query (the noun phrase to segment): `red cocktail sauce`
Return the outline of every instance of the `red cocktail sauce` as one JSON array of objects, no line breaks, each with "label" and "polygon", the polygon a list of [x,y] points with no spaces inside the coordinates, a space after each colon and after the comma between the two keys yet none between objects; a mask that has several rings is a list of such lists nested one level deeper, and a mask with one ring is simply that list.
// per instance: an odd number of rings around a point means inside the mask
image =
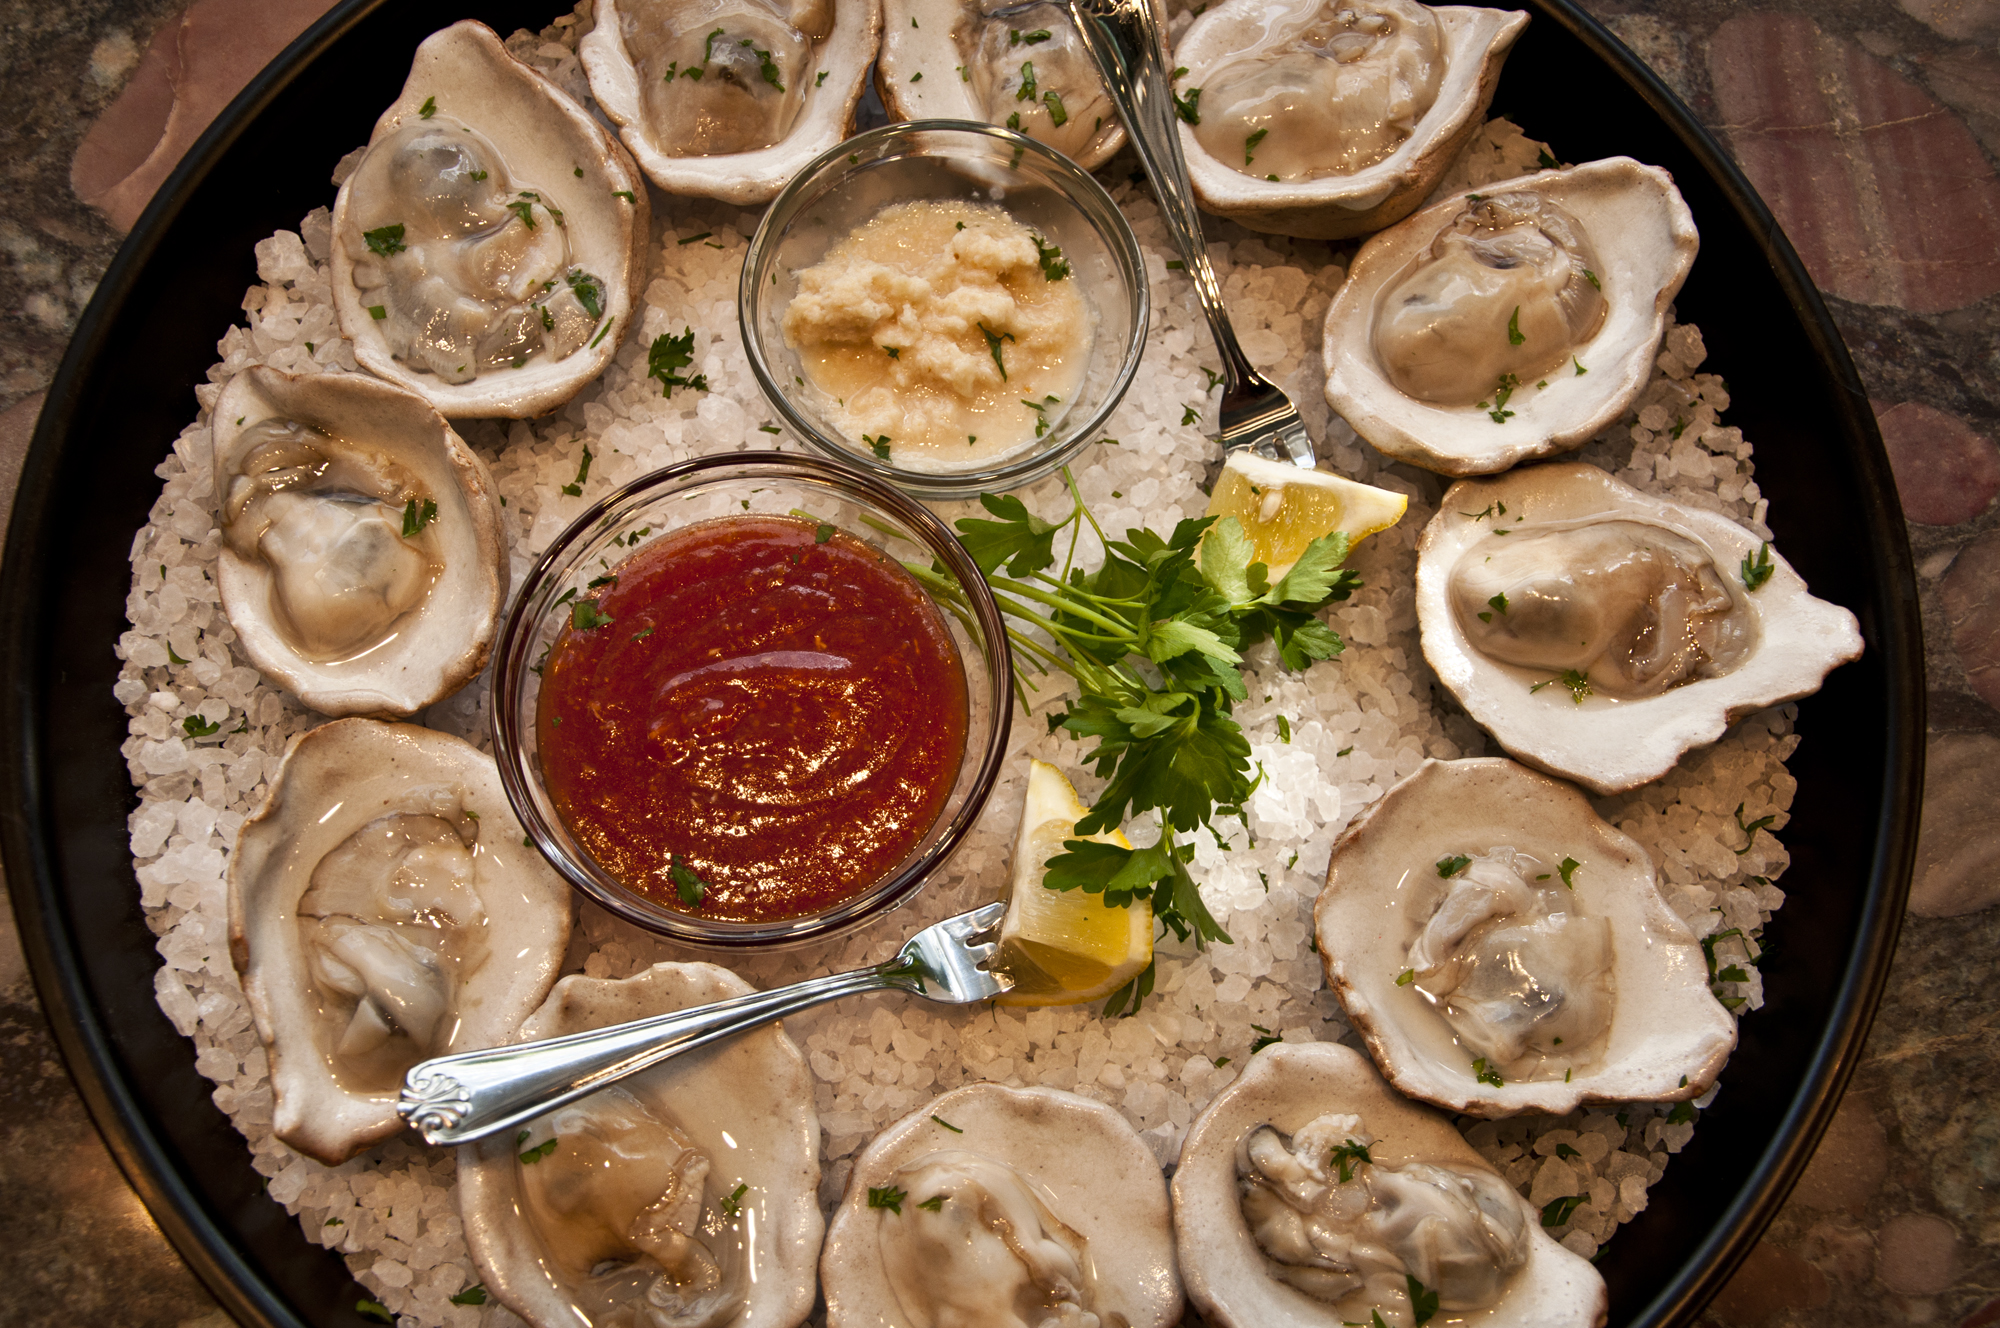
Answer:
[{"label": "red cocktail sauce", "polygon": [[[613,877],[669,908],[718,919],[761,923],[814,913],[851,898],[890,873],[931,829],[958,776],[967,732],[967,695],[957,652],[938,609],[914,580],[883,552],[830,526],[787,517],[746,515],[701,523],[663,536],[622,562],[592,608],[572,612],[545,661],[536,719],[540,758],[550,796],[569,831]],[[699,904],[687,905],[672,869],[676,861],[703,884]]]}]

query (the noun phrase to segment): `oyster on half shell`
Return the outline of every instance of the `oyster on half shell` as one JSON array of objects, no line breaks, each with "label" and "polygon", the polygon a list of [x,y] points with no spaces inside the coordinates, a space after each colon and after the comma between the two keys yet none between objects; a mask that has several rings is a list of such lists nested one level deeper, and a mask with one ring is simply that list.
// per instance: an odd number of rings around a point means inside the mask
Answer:
[{"label": "oyster on half shell", "polygon": [[1832,668],[1858,657],[1863,643],[1851,612],[1812,596],[1797,573],[1762,540],[1726,517],[1643,494],[1588,464],[1561,462],[1455,484],[1419,539],[1416,605],[1424,655],[1468,713],[1518,759],[1603,793],[1622,792],[1666,774],[1690,748],[1713,742],[1737,719],[1764,707],[1812,694]]},{"label": "oyster on half shell", "polygon": [[632,328],[635,287],[643,278],[651,212],[644,186],[628,155],[584,109],[531,68],[513,59],[488,27],[468,19],[433,34],[419,46],[402,93],[377,121],[365,155],[339,190],[333,216],[332,288],[338,320],[363,368],[425,396],[443,415],[523,418],[554,409],[602,372]]},{"label": "oyster on half shell", "polygon": [[1194,189],[1203,208],[1254,229],[1311,238],[1345,238],[1379,230],[1415,210],[1480,126],[1508,51],[1528,22],[1526,13],[1460,6],[1427,7],[1412,0],[1227,0],[1201,13],[1175,46],[1174,63],[1188,71],[1175,80],[1181,139]]},{"label": "oyster on half shell", "polygon": [[[982,121],[1015,129],[1060,152],[1088,170],[1102,166],[1125,142],[1125,133],[1092,58],[1084,47],[1065,5],[1053,2],[1023,6],[996,0],[885,0],[883,42],[876,80],[884,105],[894,119],[950,118]],[[1156,22],[1165,31],[1165,11],[1154,2]]]},{"label": "oyster on half shell", "polygon": [[1408,1277],[1439,1298],[1436,1309],[1491,1328],[1596,1328],[1607,1320],[1608,1302],[1603,1280],[1588,1261],[1561,1247],[1542,1230],[1535,1213],[1440,1114],[1397,1096],[1359,1053],[1334,1043],[1278,1044],[1258,1053],[1191,1125],[1172,1184],[1178,1250],[1189,1295],[1209,1321],[1231,1328],[1328,1328],[1343,1322],[1381,1322],[1384,1328],[1410,1328],[1416,1322]]},{"label": "oyster on half shell", "polygon": [[352,373],[297,377],[255,366],[229,381],[213,410],[215,480],[224,539],[216,577],[221,601],[246,656],[263,674],[324,715],[406,715],[449,695],[479,674],[488,657],[509,578],[498,493],[485,465],[422,397]]},{"label": "oyster on half shell", "polygon": [[1495,1118],[1532,1110],[1560,1115],[1588,1102],[1681,1101],[1706,1093],[1736,1043],[1736,1023],[1712,994],[1701,944],[1660,895],[1652,861],[1636,842],[1598,817],[1581,791],[1501,757],[1427,762],[1357,820],[1337,841],[1315,912],[1315,934],[1330,986],[1385,1077],[1405,1094],[1447,1109]]},{"label": "oyster on half shell", "polygon": [[1699,240],[1687,207],[1665,171],[1624,158],[1611,158],[1492,184],[1432,206],[1366,241],[1327,313],[1324,340],[1327,401],[1370,443],[1389,456],[1447,475],[1485,474],[1580,446],[1620,417],[1649,380],[1671,304],[1695,258]]},{"label": "oyster on half shell", "polygon": [[1174,1264],[1166,1187],[1153,1154],[1120,1114],[1101,1104],[1060,1090],[976,1084],[948,1092],[882,1131],[857,1158],[846,1194],[830,1226],[820,1264],[829,1328],[929,1328],[935,1325],[1061,1325],[1065,1328],[1162,1328],[1179,1320],[1183,1300]]},{"label": "oyster on half shell", "polygon": [[[806,1061],[779,1025],[774,1024],[645,1071],[543,1116],[518,1135],[512,1131],[459,1148],[459,1208],[467,1240],[484,1284],[497,1299],[538,1328],[790,1328],[806,1319],[815,1298],[814,1262],[824,1227],[818,1206],[819,1128]],[[748,994],[750,986],[727,969],[704,963],[660,963],[622,980],[565,977],[520,1028],[522,1040],[558,1037]]]},{"label": "oyster on half shell", "polygon": [[877,47],[882,15],[880,0],[598,0],[595,25],[578,46],[593,95],[651,181],[672,194],[708,196],[739,205],[768,202],[806,163],[847,136]]},{"label": "oyster on half shell", "polygon": [[270,1061],[274,1131],[285,1143],[332,1166],[403,1128],[395,1107],[405,1071],[427,1057],[504,1044],[553,983],[570,933],[570,890],[524,840],[491,759],[461,740],[418,726],[346,718],[313,729],[289,750],[263,806],[240,830],[229,871],[230,952]]}]

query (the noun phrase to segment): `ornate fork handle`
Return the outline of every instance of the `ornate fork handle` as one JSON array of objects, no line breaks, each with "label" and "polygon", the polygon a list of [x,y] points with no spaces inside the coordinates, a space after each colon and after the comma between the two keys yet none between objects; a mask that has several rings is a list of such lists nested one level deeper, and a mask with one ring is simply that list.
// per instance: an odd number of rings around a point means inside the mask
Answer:
[{"label": "ornate fork handle", "polygon": [[1160,35],[1147,0],[1068,0],[1068,7],[1082,39],[1104,77],[1108,90],[1155,190],[1165,224],[1180,253],[1222,357],[1232,392],[1269,386],[1242,352],[1224,308],[1219,283],[1210,263],[1177,126],[1170,80]]},{"label": "ornate fork handle", "polygon": [[431,1145],[463,1144],[509,1129],[672,1057],[838,997],[878,990],[926,991],[921,976],[904,958],[870,968],[818,978],[691,1009],[535,1043],[456,1054],[424,1061],[408,1071],[397,1111]]}]

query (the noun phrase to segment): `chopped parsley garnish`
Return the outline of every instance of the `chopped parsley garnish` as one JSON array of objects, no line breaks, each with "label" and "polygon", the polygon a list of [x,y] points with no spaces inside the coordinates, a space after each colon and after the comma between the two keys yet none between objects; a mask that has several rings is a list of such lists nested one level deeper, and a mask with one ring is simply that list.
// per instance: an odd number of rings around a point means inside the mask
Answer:
[{"label": "chopped parsley garnish", "polygon": [[1427,1288],[1414,1276],[1406,1274],[1406,1290],[1410,1299],[1414,1324],[1419,1328],[1437,1314],[1440,1306],[1440,1299],[1438,1293]]},{"label": "chopped parsley garnish", "polygon": [[1558,871],[1565,887],[1573,891],[1574,887],[1573,876],[1581,864],[1572,857],[1565,856],[1558,865]]},{"label": "chopped parsley garnish", "polygon": [[426,120],[434,116],[436,109],[436,101],[434,96],[428,96],[418,111],[419,117]]},{"label": "chopped parsley garnish", "polygon": [[413,538],[437,518],[438,510],[436,501],[428,499],[420,500],[413,496],[406,501],[402,519],[402,537]]},{"label": "chopped parsley garnish", "polygon": [[1538,165],[1544,169],[1559,169],[1559,163],[1551,156],[1547,150],[1543,149],[1538,152]]},{"label": "chopped parsley garnish", "polygon": [[514,213],[528,229],[534,229],[535,225],[533,214],[534,200],[524,197],[508,201],[504,206]]},{"label": "chopped parsley garnish", "polygon": [[783,432],[779,427],[771,424],[759,425],[759,431],[775,435]]},{"label": "chopped parsley garnish", "polygon": [[1261,127],[1247,135],[1245,142],[1245,167],[1249,166],[1254,160],[1254,150],[1268,134],[1268,128]]},{"label": "chopped parsley garnish", "polygon": [[924,1201],[920,1202],[916,1206],[921,1209],[935,1213],[940,1212],[946,1195],[939,1193]]},{"label": "chopped parsley garnish", "polygon": [[1665,1119],[1667,1124],[1688,1124],[1696,1121],[1697,1113],[1692,1101],[1681,1101],[1668,1114]]},{"label": "chopped parsley garnish", "polygon": [[1570,1221],[1575,1210],[1586,1202],[1587,1195],[1572,1195],[1555,1199],[1542,1207],[1540,1221],[1543,1228],[1553,1228],[1561,1226]]},{"label": "chopped parsley garnish", "polygon": [[200,738],[212,736],[220,730],[220,722],[207,722],[199,714],[192,714],[183,719],[182,726],[185,733],[191,738]]},{"label": "chopped parsley garnish", "polygon": [[683,333],[678,336],[663,333],[653,341],[648,354],[648,375],[663,382],[663,397],[670,396],[673,388],[682,387],[705,392],[710,388],[704,373],[685,377],[677,372],[693,363],[693,335],[690,327],[684,326]]},{"label": "chopped parsley garnish", "polygon": [[1685,419],[1677,418],[1670,430],[1670,438],[1674,441],[1678,441],[1687,427],[1688,423]]},{"label": "chopped parsley garnish", "polygon": [[996,334],[981,322],[976,324],[986,341],[990,354],[1000,373],[1003,382],[1008,380],[1008,374],[1003,359],[1001,345],[1002,341],[1012,342],[1016,340],[1013,334],[1005,332]]},{"label": "chopped parsley garnish", "polygon": [[1180,422],[1184,426],[1199,424],[1200,414],[1198,407],[1184,403],[1183,415]]},{"label": "chopped parsley garnish", "polygon": [[1045,243],[1041,236],[1030,234],[1037,251],[1037,259],[1046,280],[1050,282],[1060,281],[1071,275],[1070,265],[1063,257],[1061,247]]},{"label": "chopped parsley garnish", "polygon": [[649,626],[632,635],[629,640],[634,643],[641,641],[652,635],[655,629],[651,626]]},{"label": "chopped parsley garnish", "polygon": [[485,1305],[488,1301],[488,1293],[482,1283],[477,1283],[447,1298],[451,1304],[466,1306]]},{"label": "chopped parsley garnish", "polygon": [[819,523],[815,528],[815,544],[823,544],[829,541],[837,532],[837,528],[829,523]]},{"label": "chopped parsley garnish", "polygon": [[1207,388],[1212,391],[1225,380],[1223,375],[1204,366],[1199,366],[1200,370],[1208,380]]},{"label": "chopped parsley garnish", "polygon": [[[534,1165],[555,1152],[558,1141],[554,1136],[539,1144],[518,1152],[519,1161],[525,1165]],[[523,1129],[517,1136],[516,1143],[517,1148],[529,1138],[530,1132]]]},{"label": "chopped parsley garnish", "polygon": [[1731,964],[1718,971],[1715,975],[1716,980],[1722,982],[1744,983],[1749,981],[1749,973],[1739,965]]},{"label": "chopped parsley garnish", "polygon": [[1481,1057],[1473,1062],[1472,1068],[1477,1082],[1495,1087],[1503,1087],[1505,1082],[1495,1067],[1491,1066],[1485,1058]]},{"label": "chopped parsley garnish", "polygon": [[1352,745],[1339,750],[1336,754],[1337,758],[1348,756],[1355,749]]},{"label": "chopped parsley garnish", "polygon": [[1399,987],[1407,986],[1414,982],[1416,977],[1414,969],[1405,969],[1395,980],[1395,985]]},{"label": "chopped parsley garnish", "polygon": [[901,1203],[907,1198],[907,1191],[894,1185],[879,1187],[868,1187],[867,1201],[869,1208],[886,1209],[901,1216]]},{"label": "chopped parsley garnish", "polygon": [[372,319],[379,321],[386,319],[387,315],[385,307],[381,305],[368,306],[368,311]]},{"label": "chopped parsley garnish", "polygon": [[394,1317],[385,1306],[371,1299],[364,1298],[356,1301],[355,1310],[360,1316],[380,1323],[391,1324],[395,1322]]},{"label": "chopped parsley garnish", "polygon": [[874,456],[879,460],[886,462],[890,460],[890,445],[892,440],[889,435],[885,434],[874,436],[863,434],[863,442],[869,446]]},{"label": "chopped parsley garnish", "polygon": [[1582,366],[1579,359],[1573,355],[1572,358],[1575,368],[1575,372],[1573,376],[1582,376],[1588,372],[1587,368]]},{"label": "chopped parsley garnish", "polygon": [[676,853],[671,856],[669,874],[682,903],[689,907],[697,907],[701,902],[708,885],[687,866],[681,855]]},{"label": "chopped parsley garnish", "polygon": [[824,82],[830,71],[822,70],[817,74],[815,82],[815,88],[823,86]]},{"label": "chopped parsley garnish", "polygon": [[615,323],[615,317],[605,320],[598,332],[588,344],[587,348],[594,349],[608,334]]},{"label": "chopped parsley garnish", "polygon": [[1022,63],[1021,69],[1021,81],[1016,94],[1017,101],[1034,102],[1038,96],[1038,87],[1036,75],[1032,61]]},{"label": "chopped parsley garnish", "polygon": [[726,32],[723,28],[718,27],[707,34],[704,46],[703,66],[712,62],[714,40]]},{"label": "chopped parsley garnish", "polygon": [[891,359],[899,359],[902,348],[890,346],[883,346],[882,348]]},{"label": "chopped parsley garnish", "polygon": [[1776,817],[1775,813],[1758,818],[1746,824],[1741,817],[1745,804],[1739,803],[1734,813],[1736,823],[1746,836],[1746,841],[1743,847],[1733,851],[1738,857],[1747,853],[1753,845],[1758,831],[1768,828],[1775,822]]},{"label": "chopped parsley garnish", "polygon": [[1581,1157],[1580,1151],[1565,1143],[1559,1143],[1555,1150],[1556,1156],[1565,1160],[1573,1159]]},{"label": "chopped parsley garnish", "polygon": [[922,80],[923,75],[920,70],[912,75],[909,81],[914,83]]},{"label": "chopped parsley garnish", "polygon": [[1042,92],[1041,100],[1049,115],[1053,126],[1060,127],[1067,123],[1068,114],[1058,91],[1051,89]]},{"label": "chopped parsley garnish", "polygon": [[1510,317],[1507,332],[1509,344],[1516,346],[1524,344],[1526,337],[1519,329],[1518,322],[1520,307],[1516,305]]},{"label": "chopped parsley garnish", "polygon": [[[1509,373],[1502,375],[1495,386],[1493,406],[1487,412],[1495,424],[1504,424],[1506,420],[1513,417],[1516,413],[1505,408],[1507,402],[1520,383],[1516,375]],[[1481,408],[1485,407],[1486,403],[1480,402]]]},{"label": "chopped parsley garnish", "polygon": [[961,1128],[956,1126],[936,1115],[932,1114],[929,1118],[936,1124],[952,1132],[961,1134],[964,1132]]},{"label": "chopped parsley garnish", "polygon": [[747,1183],[740,1183],[732,1192],[719,1201],[719,1205],[726,1216],[732,1220],[739,1218],[741,1214],[741,1200],[748,1190]]},{"label": "chopped parsley garnish", "polygon": [[1250,1053],[1254,1055],[1267,1047],[1281,1042],[1282,1038],[1261,1025],[1253,1024],[1249,1026],[1261,1035],[1250,1043]]},{"label": "chopped parsley garnish", "polygon": [[566,275],[565,279],[573,295],[593,320],[602,316],[605,285],[602,280],[581,269],[571,269]]},{"label": "chopped parsley garnish", "polygon": [[1755,592],[1769,581],[1775,569],[1769,554],[1769,542],[1763,542],[1754,558],[1747,553],[1741,561],[1739,572],[1742,583],[1746,589]]},{"label": "chopped parsley garnish", "polygon": [[1282,742],[1289,744],[1292,739],[1290,722],[1287,716],[1281,714],[1276,717],[1276,721],[1280,737]]},{"label": "chopped parsley garnish", "polygon": [[1559,676],[1531,684],[1529,689],[1532,695],[1545,687],[1559,683],[1567,688],[1571,693],[1575,704],[1580,705],[1584,699],[1592,694],[1592,687],[1587,673],[1573,669],[1563,671]]},{"label": "chopped parsley garnish", "polygon": [[1337,1168],[1340,1182],[1347,1183],[1352,1179],[1352,1167],[1357,1162],[1372,1164],[1373,1160],[1366,1146],[1360,1144],[1349,1137],[1343,1144],[1334,1148],[1329,1159],[1329,1164]]},{"label": "chopped parsley garnish", "polygon": [[1020,115],[1018,111],[1010,114],[1005,124],[1009,129],[1018,131],[1020,128]]},{"label": "chopped parsley garnish", "polygon": [[1471,859],[1466,855],[1453,855],[1440,860],[1436,864],[1436,870],[1439,878],[1448,879],[1457,875],[1463,871],[1469,866]]},{"label": "chopped parsley garnish", "polygon": [[1602,284],[1597,274],[1592,269],[1582,269],[1583,275],[1589,280],[1593,287],[1600,290],[1602,289]]},{"label": "chopped parsley garnish", "polygon": [[712,235],[713,231],[704,231],[677,241],[677,244],[683,246],[709,239]]},{"label": "chopped parsley garnish", "polygon": [[395,223],[363,232],[363,237],[370,251],[379,256],[388,256],[404,251],[407,247],[404,242],[406,230],[404,223]]},{"label": "chopped parsley garnish", "polygon": [[569,496],[581,497],[582,487],[587,480],[593,456],[586,444],[583,448],[579,466],[575,481],[561,488],[561,492]]},{"label": "chopped parsley garnish", "polygon": [[615,574],[608,573],[591,579],[586,585],[586,589],[594,589],[608,585],[615,586],[620,578]]},{"label": "chopped parsley garnish", "polygon": [[1177,115],[1183,122],[1191,126],[1199,126],[1201,122],[1199,107],[1202,89],[1196,86],[1184,94],[1173,94],[1174,108]]},{"label": "chopped parsley garnish", "polygon": [[613,617],[603,614],[596,600],[586,599],[579,599],[571,607],[571,625],[574,630],[590,630],[616,622]]},{"label": "chopped parsley garnish", "polygon": [[1505,593],[1501,592],[1489,598],[1488,603],[1490,607],[1489,611],[1482,611],[1476,615],[1483,622],[1490,622],[1496,613],[1503,616],[1508,612],[1508,602]]},{"label": "chopped parsley garnish", "polygon": [[1010,29],[1010,46],[1023,44],[1032,45],[1051,40],[1052,32],[1047,29],[1037,29],[1026,32]]}]

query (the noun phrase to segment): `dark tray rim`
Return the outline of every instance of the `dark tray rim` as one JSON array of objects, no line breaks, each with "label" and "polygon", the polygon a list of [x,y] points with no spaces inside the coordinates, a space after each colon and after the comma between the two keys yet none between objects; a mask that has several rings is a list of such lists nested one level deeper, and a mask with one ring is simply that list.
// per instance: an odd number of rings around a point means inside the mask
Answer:
[{"label": "dark tray rim", "polygon": [[[1891,730],[1879,779],[1880,808],[1858,934],[1844,965],[1846,980],[1775,1136],[1714,1229],[1631,1323],[1649,1326],[1689,1322],[1723,1285],[1781,1206],[1840,1102],[1886,983],[1914,858],[1921,787],[1925,696],[1913,570],[1891,471],[1852,359],[1816,288],[1770,211],[1734,162],[1655,74],[1570,0],[1526,0],[1540,22],[1557,24],[1605,63],[1654,111],[1711,178],[1752,233],[1819,361],[1841,388],[1837,410],[1860,445],[1848,448],[1864,488],[1865,541],[1884,562],[1884,577],[1908,593],[1888,595],[1869,645],[1886,663]],[[58,903],[63,882],[47,832],[54,827],[40,754],[50,724],[37,705],[34,643],[15,630],[0,642],[0,676],[9,705],[0,718],[7,759],[0,763],[0,840],[14,907],[36,987],[63,1057],[116,1162],[172,1244],[229,1313],[245,1324],[304,1328],[295,1310],[199,1194],[124,1074],[77,959],[77,941]],[[80,408],[80,395],[107,348],[111,327],[176,217],[244,131],[306,67],[387,0],[343,0],[257,75],[202,135],[148,206],[102,279],[49,389],[23,471],[7,542],[0,623],[31,624],[49,527],[63,516],[52,508],[57,470]]]}]

